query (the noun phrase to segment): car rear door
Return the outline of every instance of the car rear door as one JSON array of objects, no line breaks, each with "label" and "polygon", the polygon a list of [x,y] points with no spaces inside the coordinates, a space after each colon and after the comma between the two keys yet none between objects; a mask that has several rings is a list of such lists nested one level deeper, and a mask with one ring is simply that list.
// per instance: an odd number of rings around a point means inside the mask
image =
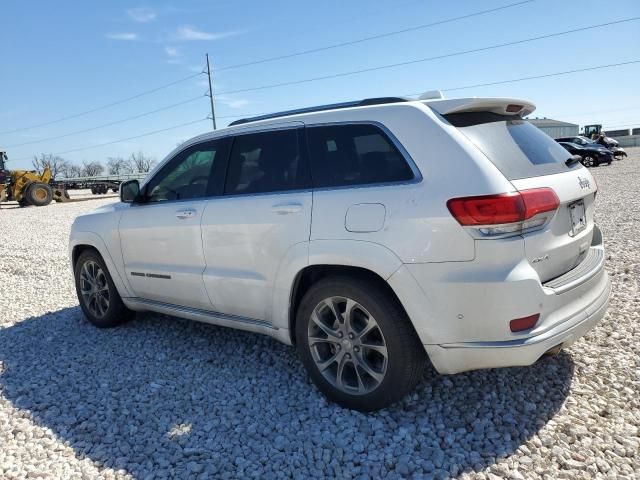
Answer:
[{"label": "car rear door", "polygon": [[223,196],[209,199],[202,218],[202,237],[206,267],[203,274],[204,284],[211,302],[211,308],[217,312],[238,317],[239,321],[269,321],[276,279],[279,269],[290,251],[299,247],[306,258],[310,233],[312,198],[306,152],[303,146],[303,124],[296,122],[272,126],[267,130],[249,131],[235,136],[230,154]]}]

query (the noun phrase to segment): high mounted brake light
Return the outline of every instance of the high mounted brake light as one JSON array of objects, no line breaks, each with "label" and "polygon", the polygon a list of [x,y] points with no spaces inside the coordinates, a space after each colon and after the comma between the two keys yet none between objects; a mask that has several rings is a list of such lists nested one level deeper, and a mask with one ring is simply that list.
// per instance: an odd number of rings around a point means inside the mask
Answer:
[{"label": "high mounted brake light", "polygon": [[[448,201],[447,206],[451,213],[462,226],[478,228],[483,234],[488,235],[511,233],[517,232],[544,224],[548,216],[533,219],[546,212],[553,212],[559,207],[559,199],[553,190],[549,188],[537,188],[516,192],[492,195],[455,198]],[[491,227],[499,224],[501,227]]]}]

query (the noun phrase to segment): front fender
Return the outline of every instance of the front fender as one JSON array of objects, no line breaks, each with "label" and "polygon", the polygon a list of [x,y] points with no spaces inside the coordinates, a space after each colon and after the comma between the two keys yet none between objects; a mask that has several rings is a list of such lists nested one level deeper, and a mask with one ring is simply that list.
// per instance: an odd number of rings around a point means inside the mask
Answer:
[{"label": "front fender", "polygon": [[85,231],[71,231],[69,243],[69,255],[71,264],[72,272],[74,267],[73,262],[73,253],[76,247],[81,246],[89,246],[95,248],[101,255],[110,274],[118,292],[123,298],[136,296],[130,290],[128,285],[123,279],[118,268],[105,243],[99,235],[93,232]]}]

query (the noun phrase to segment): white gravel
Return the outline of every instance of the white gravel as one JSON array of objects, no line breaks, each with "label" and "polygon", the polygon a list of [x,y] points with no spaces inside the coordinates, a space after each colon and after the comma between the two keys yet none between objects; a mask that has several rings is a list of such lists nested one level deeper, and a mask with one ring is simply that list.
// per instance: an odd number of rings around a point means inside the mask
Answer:
[{"label": "white gravel", "polygon": [[639,321],[640,237],[640,149],[631,158],[593,170],[599,185],[597,219],[604,231],[614,292],[609,313],[598,327],[567,351],[530,367],[474,372],[446,377],[429,372],[411,397],[383,412],[367,415],[329,405],[309,382],[294,350],[265,337],[152,314],[142,315],[125,326],[112,330],[96,330],[84,320],[77,305],[67,258],[67,235],[74,216],[114,200],[105,199],[24,209],[4,205],[0,210],[0,479],[45,478],[282,478],[286,477],[379,478],[640,478]]}]

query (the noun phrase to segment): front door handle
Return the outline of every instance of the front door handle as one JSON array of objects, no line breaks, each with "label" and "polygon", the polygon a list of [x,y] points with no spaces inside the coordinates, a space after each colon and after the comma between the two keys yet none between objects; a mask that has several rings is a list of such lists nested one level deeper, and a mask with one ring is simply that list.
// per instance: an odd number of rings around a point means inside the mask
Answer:
[{"label": "front door handle", "polygon": [[298,203],[285,203],[283,204],[279,204],[272,206],[272,212],[273,212],[279,215],[283,215],[296,213],[302,211],[302,204]]},{"label": "front door handle", "polygon": [[196,212],[194,209],[183,209],[185,210],[180,210],[176,212],[176,217],[180,219],[185,219],[190,218],[194,216]]}]

